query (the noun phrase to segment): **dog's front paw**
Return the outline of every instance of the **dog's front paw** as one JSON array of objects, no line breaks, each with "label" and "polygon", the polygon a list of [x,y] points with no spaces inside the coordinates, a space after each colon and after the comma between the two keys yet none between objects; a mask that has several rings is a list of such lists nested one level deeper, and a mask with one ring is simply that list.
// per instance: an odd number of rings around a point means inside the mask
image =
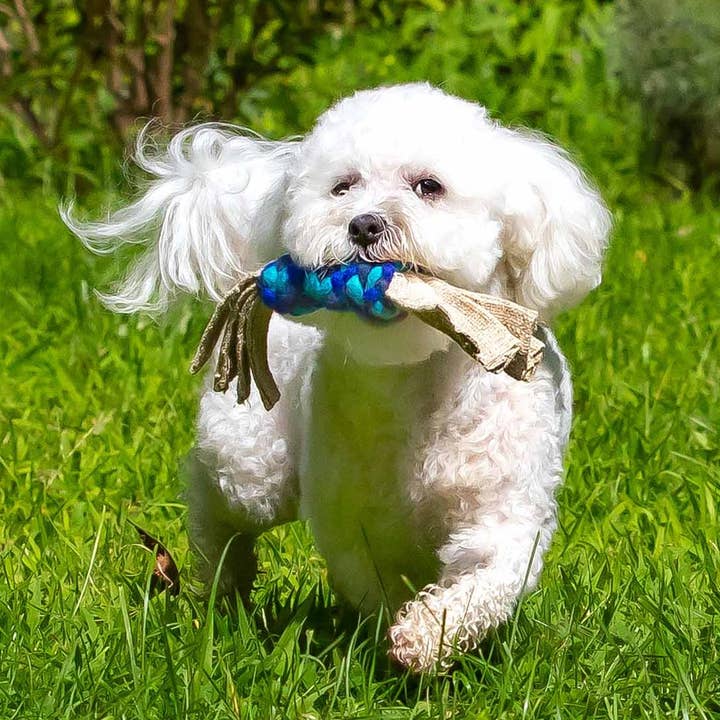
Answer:
[{"label": "dog's front paw", "polygon": [[402,667],[414,672],[430,672],[448,669],[452,664],[451,655],[456,651],[464,652],[473,648],[475,644],[467,628],[463,628],[460,617],[455,608],[446,604],[444,596],[447,590],[438,586],[428,586],[413,600],[407,603],[401,608],[388,632],[391,647],[389,653],[392,659]]}]

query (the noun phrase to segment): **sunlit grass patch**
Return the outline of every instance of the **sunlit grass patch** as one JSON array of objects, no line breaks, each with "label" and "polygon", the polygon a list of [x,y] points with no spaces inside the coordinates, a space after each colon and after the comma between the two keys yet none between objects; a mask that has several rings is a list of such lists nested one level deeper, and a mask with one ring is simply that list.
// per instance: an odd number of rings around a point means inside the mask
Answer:
[{"label": "sunlit grass patch", "polygon": [[[0,340],[0,568],[0,717],[255,718],[329,718],[712,717],[720,714],[720,608],[717,498],[720,494],[719,290],[720,218],[704,198],[653,199],[620,209],[603,285],[579,308],[560,319],[556,329],[574,370],[576,412],[566,483],[560,494],[560,524],[539,590],[526,597],[514,619],[486,640],[479,654],[462,658],[449,677],[416,679],[398,673],[387,663],[383,626],[340,607],[328,589],[323,564],[300,523],[276,531],[261,540],[261,572],[250,613],[240,605],[212,607],[192,578],[180,467],[192,443],[197,381],[186,370],[208,310],[186,303],[162,324],[108,314],[91,295],[103,271],[60,226],[53,203],[37,196],[7,201],[0,207],[0,285],[3,331]],[[166,543],[184,572],[180,597],[148,595],[152,556],[139,542],[133,520]]]}]

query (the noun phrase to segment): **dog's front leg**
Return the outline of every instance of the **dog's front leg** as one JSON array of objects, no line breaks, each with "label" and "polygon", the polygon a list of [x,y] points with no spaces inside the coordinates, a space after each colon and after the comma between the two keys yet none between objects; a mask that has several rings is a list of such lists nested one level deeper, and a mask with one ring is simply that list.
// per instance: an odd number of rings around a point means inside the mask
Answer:
[{"label": "dog's front leg", "polygon": [[456,385],[450,387],[444,403],[430,420],[424,455],[409,488],[413,502],[423,518],[423,526],[440,528],[436,537],[441,568],[438,579],[401,608],[389,633],[392,657],[402,666],[420,672],[449,666],[452,652],[472,650],[487,632],[509,618],[522,591],[535,587],[555,525],[555,491],[562,478],[562,458],[570,419],[571,391],[567,371],[552,336],[547,335],[546,363],[530,384],[479,372],[475,367],[453,368]]},{"label": "dog's front leg", "polygon": [[522,590],[535,585],[542,566],[542,555],[550,541],[552,530],[551,520],[544,526],[520,523],[514,518],[497,524],[485,524],[467,528],[452,534],[448,542],[439,552],[443,567],[439,582],[426,588],[401,608],[389,633],[392,658],[402,666],[418,673],[449,667],[452,653],[471,651],[488,631],[509,619]]}]

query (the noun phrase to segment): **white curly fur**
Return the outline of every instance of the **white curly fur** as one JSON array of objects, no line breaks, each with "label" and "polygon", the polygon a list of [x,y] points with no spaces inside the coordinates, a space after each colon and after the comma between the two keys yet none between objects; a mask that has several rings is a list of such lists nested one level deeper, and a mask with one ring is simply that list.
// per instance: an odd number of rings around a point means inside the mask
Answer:
[{"label": "white curly fur", "polygon": [[[548,350],[537,376],[529,384],[487,373],[435,331],[413,320],[378,327],[347,314],[315,313],[301,324],[274,316],[270,330],[270,362],[283,394],[280,403],[268,414],[254,389],[245,406],[235,405],[233,388],[221,396],[206,385],[202,393],[190,496],[192,538],[212,570],[229,538],[239,532],[244,539],[224,567],[224,585],[245,590],[252,577],[251,539],[265,529],[299,516],[309,520],[338,592],[363,611],[375,611],[382,602],[398,612],[389,633],[392,656],[404,666],[420,672],[447,665],[453,651],[470,651],[487,631],[508,618],[523,590],[535,586],[555,524],[554,492],[562,477],[562,458],[570,426],[571,390],[568,369],[549,329],[542,330]],[[421,83],[360,92],[330,108],[304,140],[275,143],[247,136],[228,126],[204,125],[181,132],[162,153],[144,136],[138,145],[138,163],[156,178],[144,197],[101,224],[82,224],[65,215],[67,223],[96,251],[109,252],[122,242],[146,242],[146,254],[106,303],[117,310],[162,309],[177,290],[220,297],[240,270],[250,270],[284,251],[306,266],[353,259],[403,259],[455,284],[508,297],[537,309],[545,320],[579,300],[597,284],[611,221],[601,199],[563,152],[537,135],[501,127],[480,107]],[[378,242],[362,250],[350,240],[348,223],[365,212],[379,214],[389,227]],[[443,191],[427,197],[414,190],[423,177],[439,181]],[[331,192],[343,180],[347,192]],[[408,588],[427,586],[413,596]]]}]

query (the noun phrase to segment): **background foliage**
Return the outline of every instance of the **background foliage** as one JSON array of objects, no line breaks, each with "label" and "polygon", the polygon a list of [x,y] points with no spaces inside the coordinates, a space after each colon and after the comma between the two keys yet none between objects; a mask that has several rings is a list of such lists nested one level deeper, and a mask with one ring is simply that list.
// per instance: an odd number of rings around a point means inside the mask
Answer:
[{"label": "background foliage", "polygon": [[38,180],[63,191],[105,187],[115,178],[118,156],[145,120],[158,117],[169,129],[199,118],[238,122],[275,138],[306,131],[328,103],[355,89],[390,82],[429,80],[465,97],[478,100],[502,119],[543,129],[581,153],[586,163],[604,178],[639,166],[671,183],[698,186],[712,180],[720,162],[720,73],[720,20],[714,0],[629,0],[616,3],[593,0],[547,0],[541,3],[512,0],[406,0],[379,2],[372,0],[228,1],[224,0],[56,0],[30,3],[17,0],[2,4],[0,20],[0,176]]},{"label": "background foliage", "polygon": [[626,92],[640,100],[643,108],[643,140],[641,148],[644,170],[665,163],[676,176],[697,187],[711,174],[720,170],[720,74],[716,71],[720,63],[720,17],[717,4],[701,0],[678,3],[671,0],[646,0],[639,2],[625,0],[619,4],[615,23],[616,41],[610,48],[610,66],[617,73]]},{"label": "background foliage", "polygon": [[[606,2],[598,0],[402,0],[270,1],[128,0],[0,1],[0,477],[0,717],[14,718],[545,718],[712,718],[720,716],[719,534],[720,325],[716,269],[720,260],[720,221],[718,217],[718,24],[715,0]],[[236,121],[274,138],[305,132],[331,101],[358,88],[408,80],[427,80],[487,106],[500,121],[539,128],[569,147],[598,183],[614,214],[615,229],[602,286],[584,305],[559,319],[556,330],[575,372],[576,414],[557,533],[540,589],[524,599],[518,614],[448,677],[416,680],[388,667],[380,627],[338,607],[305,527],[297,523],[263,537],[255,609],[213,605],[194,584],[187,544],[180,460],[191,446],[197,382],[185,370],[208,310],[186,302],[161,325],[104,312],[91,294],[110,268],[84,251],[57,220],[58,198],[77,192],[89,211],[128,191],[120,159],[144,120],[159,115],[168,130],[199,117]],[[138,544],[131,519],[165,540],[182,567],[184,590],[177,599],[148,596],[151,560]]]}]

